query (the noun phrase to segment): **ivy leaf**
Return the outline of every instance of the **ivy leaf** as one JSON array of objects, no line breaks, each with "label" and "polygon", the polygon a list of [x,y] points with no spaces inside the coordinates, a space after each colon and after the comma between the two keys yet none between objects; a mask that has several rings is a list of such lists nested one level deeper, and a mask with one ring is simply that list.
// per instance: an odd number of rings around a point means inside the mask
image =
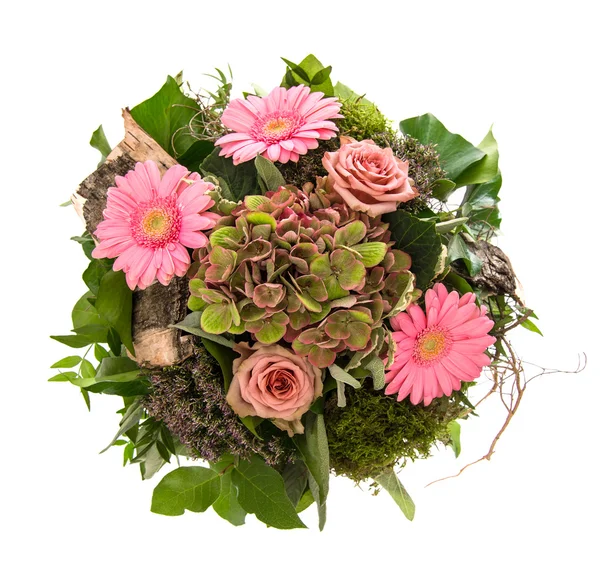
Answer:
[{"label": "ivy leaf", "polygon": [[499,229],[501,222],[501,217],[498,206],[499,199],[499,193],[502,183],[502,178],[499,173],[495,178],[486,183],[467,187],[459,212],[461,216],[469,217],[469,222],[466,224],[474,235],[487,234],[491,231]]},{"label": "ivy leaf", "polygon": [[224,181],[231,193],[234,201],[240,200],[247,195],[260,194],[257,177],[258,175],[255,165],[251,162],[245,162],[238,165],[233,165],[233,159],[219,156],[220,149],[215,149],[202,163],[200,168],[205,175],[212,175]]},{"label": "ivy leaf", "polygon": [[298,516],[290,500],[286,495],[283,478],[276,470],[266,465],[258,456],[254,456],[251,461],[241,460],[238,466],[232,470],[232,480],[238,491],[238,502],[246,512],[255,514],[258,519],[269,526],[281,529],[306,528]]},{"label": "ivy leaf", "polygon": [[199,467],[180,467],[166,475],[159,483],[154,490],[152,500],[151,511],[158,514],[173,516],[183,515],[186,509],[195,512],[203,512],[215,502],[220,494],[220,478],[218,474],[209,468]]},{"label": "ivy leaf", "polygon": [[[184,154],[192,146],[196,140],[185,131],[190,121],[197,113],[199,109],[198,104],[192,99],[184,95],[178,82],[169,75],[164,85],[155,95],[131,109],[131,115],[141,128],[145,130],[167,153],[174,157]],[[175,147],[172,145],[175,138]],[[181,130],[181,135],[177,135]]]},{"label": "ivy leaf", "polygon": [[237,499],[237,490],[233,484],[231,471],[227,471],[221,475],[220,479],[221,487],[219,496],[212,506],[214,510],[219,516],[228,521],[235,526],[239,526],[245,524],[246,511],[242,508]]},{"label": "ivy leaf", "polygon": [[127,285],[123,271],[115,272],[110,269],[101,280],[95,307],[99,314],[119,335],[121,341],[130,352],[134,355],[134,349],[132,339],[131,321],[132,317],[132,291]]},{"label": "ivy leaf", "polygon": [[395,247],[409,254],[412,259],[411,271],[416,275],[416,284],[418,288],[425,289],[434,277],[438,261],[442,251],[442,244],[441,239],[435,228],[435,222],[422,220],[406,211],[398,210],[394,212],[384,215],[384,221],[389,223],[392,237],[396,243]]},{"label": "ivy leaf", "polygon": [[112,149],[107,139],[101,124],[93,133],[89,143],[94,149],[98,150],[101,154],[101,160],[98,166],[104,162],[106,158],[110,153]]},{"label": "ivy leaf", "polygon": [[498,175],[498,167],[499,155],[497,143],[490,127],[490,129],[486,136],[477,147],[486,154],[480,161],[473,164],[469,167],[460,175],[456,181],[456,186],[459,187],[469,185],[484,183],[490,181]]},{"label": "ivy leaf", "polygon": [[486,153],[473,145],[461,136],[450,132],[445,127],[436,117],[429,113],[421,116],[406,119],[400,123],[400,128],[405,135],[410,135],[424,144],[436,144],[436,151],[440,154],[441,165],[447,173],[447,178],[457,183],[461,174],[471,166],[486,157]]},{"label": "ivy leaf", "polygon": [[460,234],[454,234],[451,238],[448,244],[448,264],[460,259],[463,260],[471,276],[477,275],[481,269],[482,265],[480,258],[469,249]]},{"label": "ivy leaf", "polygon": [[373,479],[378,483],[388,492],[404,514],[411,522],[414,518],[415,512],[415,507],[414,503],[403,486],[392,468],[388,468]]},{"label": "ivy leaf", "polygon": [[258,154],[254,162],[258,175],[264,184],[267,191],[272,190],[276,190],[281,186],[285,186],[286,183],[284,177],[274,163]]}]

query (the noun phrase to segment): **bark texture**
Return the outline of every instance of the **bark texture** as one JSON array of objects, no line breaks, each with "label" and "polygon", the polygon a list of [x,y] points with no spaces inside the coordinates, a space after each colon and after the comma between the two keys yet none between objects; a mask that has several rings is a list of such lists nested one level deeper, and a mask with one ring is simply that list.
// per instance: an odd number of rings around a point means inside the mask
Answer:
[{"label": "bark texture", "polygon": [[[169,326],[182,320],[187,312],[188,287],[186,278],[174,278],[169,286],[165,287],[157,283],[143,290],[135,290],[133,297],[132,331],[136,362],[146,367],[165,367],[182,361],[191,354],[192,348],[189,337],[184,335],[180,331]],[[109,155],[104,163],[81,183],[72,200],[78,212],[84,220],[87,229],[93,237],[98,225],[103,218],[102,213],[106,206],[108,188],[114,185],[115,176],[122,176],[135,167],[135,163],[153,159],[158,165],[161,173],[177,163],[146,133],[135,122],[126,108],[123,112],[125,127],[125,137]]]},{"label": "bark texture", "polygon": [[517,290],[517,280],[513,269],[509,259],[506,255],[500,248],[485,241],[476,241],[472,242],[467,242],[467,246],[471,252],[478,256],[482,262],[482,267],[480,272],[475,276],[470,276],[466,279],[476,286],[485,290],[492,295],[500,295],[504,294],[515,295]]}]

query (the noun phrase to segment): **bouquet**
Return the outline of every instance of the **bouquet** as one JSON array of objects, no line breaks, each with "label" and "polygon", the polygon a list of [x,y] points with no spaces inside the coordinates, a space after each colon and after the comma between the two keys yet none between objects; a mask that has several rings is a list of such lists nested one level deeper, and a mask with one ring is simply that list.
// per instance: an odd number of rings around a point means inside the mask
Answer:
[{"label": "bouquet", "polygon": [[500,228],[498,148],[491,129],[478,146],[449,131],[431,114],[403,120],[398,132],[372,101],[331,78],[331,71],[310,54],[299,65],[287,60],[281,86],[231,98],[231,78],[217,69],[217,89],[195,93],[178,77],[170,77],[156,95],[124,113],[125,139],[112,149],[100,126],[90,141],[103,155],[96,171],[83,181],[71,201],[86,227],[77,238],[90,262],[82,277],[88,290],[73,307],[73,333],[52,338],[80,352],[57,361],[52,381],[68,381],[79,388],[88,406],[93,392],[122,397],[121,422],[109,446],[123,446],[124,464],[138,464],[144,480],[181,457],[206,462],[176,467],[165,475],[153,491],[151,510],[167,516],[212,509],[234,525],[241,525],[250,513],[267,525],[283,529],[305,527],[299,514],[314,503],[323,530],[330,475],[343,476],[387,491],[408,519],[414,518],[415,506],[396,474],[408,461],[429,457],[433,446],[445,445],[460,453],[460,423],[477,411],[466,393],[485,370],[493,383],[487,396],[511,394],[503,432],[518,406],[524,390],[519,361],[505,334],[518,324],[537,332],[533,313],[519,298],[516,278],[506,255],[491,243]]}]

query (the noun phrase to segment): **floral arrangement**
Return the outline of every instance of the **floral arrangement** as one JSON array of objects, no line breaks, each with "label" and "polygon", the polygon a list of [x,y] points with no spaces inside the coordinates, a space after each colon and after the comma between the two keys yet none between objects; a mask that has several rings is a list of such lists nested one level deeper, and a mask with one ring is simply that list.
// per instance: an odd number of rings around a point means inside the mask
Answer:
[{"label": "floral arrangement", "polygon": [[523,394],[519,362],[505,334],[519,324],[537,332],[533,312],[522,305],[509,259],[491,242],[500,227],[498,149],[491,129],[478,146],[449,131],[431,114],[403,120],[397,132],[374,103],[330,78],[331,70],[311,55],[298,64],[288,61],[281,86],[232,99],[229,77],[217,69],[217,90],[195,94],[177,77],[170,77],[157,94],[124,114],[126,138],[112,149],[100,126],[90,143],[103,154],[98,169],[81,184],[71,201],[87,227],[77,238],[90,262],[82,277],[88,289],[73,308],[73,333],[52,338],[84,354],[66,356],[52,366],[59,371],[50,381],[68,381],[79,388],[89,408],[93,392],[122,397],[120,426],[108,447],[123,446],[124,464],[138,464],[145,480],[179,457],[207,461],[204,465],[179,466],[167,473],[154,489],[151,511],[169,516],[209,509],[238,526],[250,513],[269,526],[285,529],[305,527],[298,514],[314,503],[323,529],[330,473],[385,489],[410,520],[416,508],[396,474],[408,461],[429,456],[434,446],[450,446],[459,456],[461,423],[477,411],[466,394],[485,369],[493,384],[487,396],[512,394],[503,433]]}]

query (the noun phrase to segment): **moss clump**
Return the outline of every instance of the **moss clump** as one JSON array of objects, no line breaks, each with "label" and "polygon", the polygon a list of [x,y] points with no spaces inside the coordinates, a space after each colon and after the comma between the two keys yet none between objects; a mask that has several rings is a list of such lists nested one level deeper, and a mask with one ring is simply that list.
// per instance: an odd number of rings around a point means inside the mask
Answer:
[{"label": "moss clump", "polygon": [[326,403],[325,419],[329,443],[330,465],[337,474],[346,476],[357,482],[372,478],[384,469],[406,459],[426,458],[435,442],[449,444],[448,423],[459,416],[464,407],[452,398],[437,399],[429,406],[413,405],[407,400],[399,402],[394,398],[365,387],[357,390],[346,388],[347,404],[344,408],[337,407],[337,397],[332,392]]},{"label": "moss clump", "polygon": [[149,376],[154,391],[144,400],[144,406],[153,417],[163,421],[170,431],[189,449],[192,456],[215,462],[224,454],[232,454],[247,458],[253,453],[259,454],[270,465],[284,465],[295,457],[290,439],[279,430],[277,435],[267,430],[262,441],[256,438],[243,424],[237,415],[226,401],[221,370],[215,359],[202,347],[196,347],[194,355],[180,365],[166,368]]},{"label": "moss clump", "polygon": [[358,141],[366,139],[373,139],[378,135],[385,134],[394,135],[390,122],[379,110],[376,105],[360,98],[349,98],[342,101],[342,106],[340,112],[344,117],[337,122],[340,135],[352,137]]}]

